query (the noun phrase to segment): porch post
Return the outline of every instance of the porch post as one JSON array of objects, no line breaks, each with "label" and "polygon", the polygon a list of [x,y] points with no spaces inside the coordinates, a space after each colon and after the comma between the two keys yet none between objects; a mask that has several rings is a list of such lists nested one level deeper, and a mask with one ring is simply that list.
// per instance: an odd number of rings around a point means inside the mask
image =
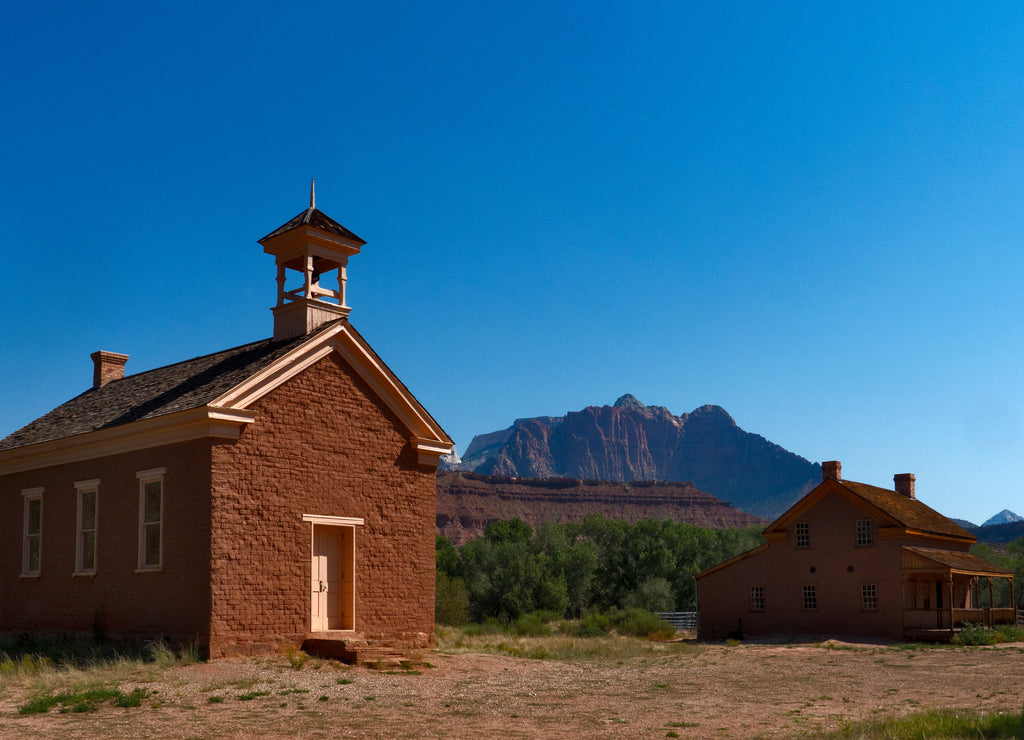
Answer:
[{"label": "porch post", "polygon": [[948,626],[952,636],[954,625],[953,620],[953,576],[952,571],[949,571],[947,577],[947,592],[948,596],[946,606],[946,610],[948,618]]},{"label": "porch post", "polygon": [[988,611],[986,614],[986,626],[991,628],[993,620],[992,615],[995,607],[994,602],[993,580],[990,575],[987,580],[988,580],[990,600],[990,606]]}]

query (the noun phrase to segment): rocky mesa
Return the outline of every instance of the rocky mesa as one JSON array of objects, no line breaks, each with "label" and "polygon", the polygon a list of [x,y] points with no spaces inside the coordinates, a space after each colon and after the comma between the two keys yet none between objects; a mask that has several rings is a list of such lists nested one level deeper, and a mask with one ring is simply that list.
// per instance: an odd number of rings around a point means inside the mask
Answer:
[{"label": "rocky mesa", "polygon": [[620,397],[613,406],[592,406],[557,417],[539,417],[516,420],[510,428],[474,437],[457,469],[465,471],[512,478],[561,478],[625,482],[650,481],[690,482],[696,489],[760,517],[775,518],[821,481],[821,467],[757,435],[741,429],[724,409],[710,404],[678,416],[661,406],[646,406],[629,394]]},{"label": "rocky mesa", "polygon": [[645,519],[667,519],[710,528],[734,528],[766,523],[764,519],[747,513],[696,488],[690,482],[623,482],[589,481],[562,478],[526,479],[451,471],[437,473],[437,532],[457,544],[482,535],[487,524],[493,521],[518,518],[535,528],[542,523],[580,521],[588,515],[597,513],[609,518],[635,522]]}]

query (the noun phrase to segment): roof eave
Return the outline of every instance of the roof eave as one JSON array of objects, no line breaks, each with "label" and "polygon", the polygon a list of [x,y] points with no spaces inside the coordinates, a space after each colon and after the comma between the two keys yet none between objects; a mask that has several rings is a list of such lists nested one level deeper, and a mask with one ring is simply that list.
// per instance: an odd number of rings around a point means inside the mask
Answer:
[{"label": "roof eave", "polygon": [[202,438],[237,439],[243,427],[255,419],[255,415],[247,411],[201,406],[194,408],[84,433],[0,451],[0,475],[23,472],[51,466],[70,463]]}]

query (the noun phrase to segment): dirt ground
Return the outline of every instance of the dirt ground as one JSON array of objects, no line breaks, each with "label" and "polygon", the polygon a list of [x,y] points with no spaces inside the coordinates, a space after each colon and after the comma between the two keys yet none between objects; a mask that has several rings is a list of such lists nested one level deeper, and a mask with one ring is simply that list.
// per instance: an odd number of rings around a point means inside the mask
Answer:
[{"label": "dirt ground", "polygon": [[895,646],[829,643],[689,645],[670,653],[622,659],[540,660],[475,653],[430,653],[420,673],[389,673],[314,660],[295,671],[283,657],[228,660],[176,667],[160,673],[156,681],[123,685],[122,691],[140,685],[153,692],[140,708],[124,709],[102,704],[96,712],[23,716],[17,713],[29,690],[10,685],[0,696],[0,738],[243,738],[266,737],[323,738],[578,738],[582,737],[695,738],[811,737],[849,722],[907,714],[931,708],[1018,713],[1024,708],[1024,642],[987,648],[930,648],[913,650]]}]

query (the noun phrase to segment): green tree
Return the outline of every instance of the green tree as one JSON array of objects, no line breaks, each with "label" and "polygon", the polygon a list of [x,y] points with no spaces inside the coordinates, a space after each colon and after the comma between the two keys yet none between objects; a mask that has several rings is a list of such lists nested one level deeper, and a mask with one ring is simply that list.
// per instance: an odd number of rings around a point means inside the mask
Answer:
[{"label": "green tree", "polygon": [[470,609],[470,600],[468,591],[464,582],[461,578],[450,578],[443,570],[438,570],[436,574],[435,597],[435,623],[452,626],[460,626],[465,624],[469,621]]}]

